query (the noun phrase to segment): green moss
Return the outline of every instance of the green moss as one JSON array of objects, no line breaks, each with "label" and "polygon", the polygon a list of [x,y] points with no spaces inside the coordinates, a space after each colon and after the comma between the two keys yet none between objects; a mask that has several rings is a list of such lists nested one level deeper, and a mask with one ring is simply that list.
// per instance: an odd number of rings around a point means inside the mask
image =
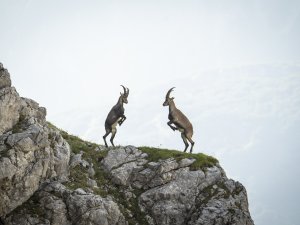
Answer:
[{"label": "green moss", "polygon": [[218,163],[218,160],[211,156],[206,155],[202,153],[193,154],[181,152],[176,150],[161,149],[157,148],[147,147],[139,147],[139,149],[143,152],[148,154],[148,160],[151,161],[157,161],[167,159],[172,157],[179,161],[184,158],[192,158],[197,160],[191,165],[190,169],[193,170],[203,169],[208,167],[212,167]]}]

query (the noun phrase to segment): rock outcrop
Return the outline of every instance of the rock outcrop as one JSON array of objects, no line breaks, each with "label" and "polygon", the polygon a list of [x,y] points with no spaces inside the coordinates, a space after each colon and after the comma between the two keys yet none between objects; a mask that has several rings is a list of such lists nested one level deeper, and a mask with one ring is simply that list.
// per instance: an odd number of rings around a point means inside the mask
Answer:
[{"label": "rock outcrop", "polygon": [[70,149],[68,143],[61,137],[60,133],[48,127],[46,123],[46,109],[38,106],[40,105],[32,100],[20,97],[13,86],[12,88],[9,74],[5,68],[0,64],[0,136],[0,200],[0,217],[4,216],[29,199],[39,187],[42,182],[48,179],[65,180],[67,179],[69,172],[68,164],[70,155]]},{"label": "rock outcrop", "polygon": [[158,162],[151,162],[147,161],[147,154],[132,146],[113,150],[108,152],[107,156],[103,159],[102,164],[105,169],[110,175],[115,184],[124,186],[127,194],[132,192],[129,196],[133,196],[132,190],[141,190],[141,194],[138,196],[138,203],[141,211],[145,213],[147,220],[149,224],[170,225],[179,225],[183,224],[198,225],[206,224],[217,225],[231,224],[240,225],[249,225],[253,224],[248,209],[248,204],[246,190],[240,183],[227,178],[225,173],[219,164],[200,170],[191,171],[190,167],[194,160],[185,158],[178,161],[173,158],[169,158]]},{"label": "rock outcrop", "polygon": [[[36,225],[40,224],[55,225],[128,225],[132,224],[169,225],[254,225],[249,212],[246,189],[240,183],[228,178],[216,159],[202,154],[185,154],[175,151],[139,148],[132,146],[120,147],[107,149],[102,146],[83,141],[77,137],[70,135],[46,122],[46,110],[33,100],[20,97],[15,89],[11,84],[10,76],[7,70],[0,63],[0,218],[0,224],[11,225]],[[163,157],[153,156],[154,151],[163,152]]]},{"label": "rock outcrop", "polygon": [[72,224],[77,225],[103,224],[104,225],[126,225],[126,221],[125,218],[120,211],[118,205],[109,197],[103,198],[95,194],[88,193],[81,189],[78,189],[74,191],[68,190],[65,186],[58,182],[52,182],[50,183],[45,183],[38,192],[35,193],[31,201],[25,204],[22,208],[11,214],[5,219],[5,224],[12,225],[31,225],[35,224],[68,225]]}]

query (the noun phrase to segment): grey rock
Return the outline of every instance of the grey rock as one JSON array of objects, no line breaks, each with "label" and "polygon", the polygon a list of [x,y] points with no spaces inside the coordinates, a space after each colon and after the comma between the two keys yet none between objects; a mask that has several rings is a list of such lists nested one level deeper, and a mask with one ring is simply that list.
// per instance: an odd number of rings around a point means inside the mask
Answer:
[{"label": "grey rock", "polygon": [[131,177],[131,176],[134,172],[135,171],[139,171],[143,169],[143,165],[147,163],[147,160],[143,159],[147,156],[146,155],[136,148],[132,146],[126,146],[128,147],[122,148],[123,147],[113,150],[109,151],[107,155],[102,161],[102,166],[103,166],[105,170],[110,171],[111,176],[112,174],[112,179],[116,184],[121,185],[130,185]]},{"label": "grey rock", "polygon": [[19,119],[21,120],[19,112],[21,108],[21,101],[19,96],[14,87],[6,87],[1,89],[0,90],[0,135],[10,130],[15,126],[16,126],[19,121]]},{"label": "grey rock", "polygon": [[179,163],[179,167],[186,167],[191,165],[197,160],[192,158],[193,159],[191,159],[186,158],[182,159]]},{"label": "grey rock", "polygon": [[98,188],[97,182],[95,180],[88,178],[87,185],[91,188]]},{"label": "grey rock", "polygon": [[[6,153],[5,157],[0,157],[0,185],[3,191],[0,192],[0,197],[2,200],[0,203],[0,216],[4,215],[8,213],[19,205],[26,201],[39,187],[40,183],[50,178],[60,180],[66,180],[68,175],[68,163],[70,152],[69,146],[64,141],[62,146],[60,145],[53,140],[48,140],[48,128],[36,124],[29,127],[29,128],[21,133],[8,135],[6,139],[6,144],[9,149]],[[51,148],[50,143],[55,143]]]},{"label": "grey rock", "polygon": [[105,151],[106,149],[106,147],[102,145],[97,146],[94,150],[95,151]]},{"label": "grey rock", "polygon": [[77,166],[77,165],[81,165],[86,168],[89,168],[90,166],[89,162],[85,161],[87,160],[82,159],[83,151],[79,151],[81,152],[77,154],[72,156],[70,162],[70,167],[73,168]]},{"label": "grey rock", "polygon": [[242,225],[252,225],[254,224],[249,213],[248,208],[247,196],[245,188],[238,182],[231,180],[226,180],[218,184],[216,188],[210,188],[204,192],[200,192],[196,200],[196,207],[191,211],[191,215],[188,224],[192,225],[212,224],[221,225],[225,224]]},{"label": "grey rock", "polygon": [[93,167],[93,163],[90,163],[88,170],[89,177],[92,178],[94,177],[95,173],[95,171]]},{"label": "grey rock", "polygon": [[[61,184],[57,182],[52,182],[40,189],[34,196],[38,200],[33,207],[40,208],[42,213],[39,215],[32,214],[33,209],[29,210],[25,205],[24,208],[21,212],[12,212],[4,221],[6,225],[48,224],[55,225],[72,225],[70,224],[79,225],[127,225],[126,221],[117,204],[109,197],[105,198],[92,194],[87,193],[81,189],[79,190],[71,191]],[[30,219],[30,223],[28,223],[28,219]]]},{"label": "grey rock", "polygon": [[[147,158],[137,149],[132,146],[123,148],[122,147],[109,151],[107,155],[101,162],[112,178],[111,180],[116,184],[123,186],[128,189],[124,193],[125,198],[129,201],[132,197],[130,189],[140,189],[144,191],[137,197],[141,211],[145,213],[149,224],[171,225],[194,224],[200,225],[213,224],[219,225],[224,224],[234,224],[238,225],[243,224],[252,225],[254,224],[250,216],[246,192],[243,186],[236,182],[227,178],[225,173],[221,167],[217,164],[204,170],[190,171],[190,167],[196,159],[183,159],[178,162],[172,158],[167,159],[156,162],[147,162]],[[139,160],[143,163],[138,164]]]},{"label": "grey rock", "polygon": [[136,198],[136,195],[133,193],[127,190],[125,190],[124,194],[127,201],[128,201],[133,198]]},{"label": "grey rock", "polygon": [[85,195],[88,193],[86,191],[81,188],[78,188],[73,192],[79,195]]},{"label": "grey rock", "polygon": [[46,112],[45,108],[39,106],[35,101],[24,98],[20,98],[17,91],[4,80],[9,78],[8,72],[1,66],[0,70],[1,74],[1,84],[6,84],[0,90],[0,171],[0,217],[4,216],[29,199],[39,187],[41,183],[49,179],[62,180],[67,180],[68,174],[68,165],[70,154],[70,149],[59,133],[48,128],[46,124]]},{"label": "grey rock", "polygon": [[70,150],[71,152],[69,144],[65,141],[57,130],[49,129],[49,133],[48,137],[50,142],[50,146],[52,146],[52,152],[51,150],[52,157],[53,169],[52,171],[56,173],[51,176],[55,176],[61,181],[66,181],[68,180],[69,172]]},{"label": "grey rock", "polygon": [[11,86],[11,82],[10,75],[7,70],[3,67],[2,63],[0,63],[0,89],[7,87],[10,87]]},{"label": "grey rock", "polygon": [[70,167],[73,168],[80,164],[82,160],[82,156],[83,152],[81,150],[80,153],[77,154],[71,157],[70,162]]},{"label": "grey rock", "polygon": [[102,160],[102,164],[104,168],[108,171],[110,171],[119,167],[127,163],[140,161],[141,163],[145,163],[147,162],[143,159],[147,156],[146,155],[136,148],[132,146],[128,146],[126,147],[122,147],[109,151],[106,157]]}]

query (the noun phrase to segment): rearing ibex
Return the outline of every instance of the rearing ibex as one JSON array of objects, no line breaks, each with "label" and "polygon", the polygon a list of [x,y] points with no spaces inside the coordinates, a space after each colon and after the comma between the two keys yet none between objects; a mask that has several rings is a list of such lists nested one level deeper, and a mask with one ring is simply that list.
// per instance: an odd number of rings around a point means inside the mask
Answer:
[{"label": "rearing ibex", "polygon": [[[171,120],[167,123],[173,131],[178,130],[181,132],[181,136],[184,142],[185,146],[184,152],[186,152],[186,151],[188,147],[189,146],[188,141],[192,144],[191,145],[190,153],[192,153],[194,142],[192,139],[193,131],[193,127],[189,120],[188,119],[180,110],[176,108],[174,101],[173,102],[174,97],[170,98],[170,95],[171,91],[176,87],[173,87],[167,92],[165,101],[162,106],[169,106],[169,112],[168,119]],[[175,127],[171,125],[174,123]]]},{"label": "rearing ibex", "polygon": [[125,109],[124,111],[123,103],[127,104],[128,102],[127,98],[128,98],[129,93],[129,89],[127,87],[127,91],[126,89],[122,84],[121,86],[123,87],[124,91],[124,93],[120,93],[121,95],[118,100],[117,104],[111,109],[105,121],[105,128],[106,132],[104,136],[103,137],[105,144],[106,147],[108,147],[106,140],[106,138],[111,132],[112,134],[110,140],[111,144],[114,146],[113,140],[117,131],[116,127],[118,123],[121,126],[123,122],[124,122],[126,118],[124,114]]}]

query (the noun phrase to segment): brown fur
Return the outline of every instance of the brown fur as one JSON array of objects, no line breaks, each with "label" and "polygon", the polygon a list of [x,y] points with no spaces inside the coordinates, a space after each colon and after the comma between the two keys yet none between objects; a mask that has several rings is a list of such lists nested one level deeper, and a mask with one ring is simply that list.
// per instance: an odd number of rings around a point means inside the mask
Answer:
[{"label": "brown fur", "polygon": [[165,103],[164,101],[163,106],[169,106],[169,114],[168,116],[169,122],[167,123],[173,131],[178,130],[181,132],[181,136],[185,145],[184,153],[187,149],[189,145],[188,142],[192,143],[191,144],[190,153],[192,153],[194,142],[192,139],[193,133],[193,127],[191,123],[188,119],[180,110],[176,108],[174,101],[173,102],[174,98],[170,98],[170,95],[171,91],[175,88],[171,88],[167,93]]}]

